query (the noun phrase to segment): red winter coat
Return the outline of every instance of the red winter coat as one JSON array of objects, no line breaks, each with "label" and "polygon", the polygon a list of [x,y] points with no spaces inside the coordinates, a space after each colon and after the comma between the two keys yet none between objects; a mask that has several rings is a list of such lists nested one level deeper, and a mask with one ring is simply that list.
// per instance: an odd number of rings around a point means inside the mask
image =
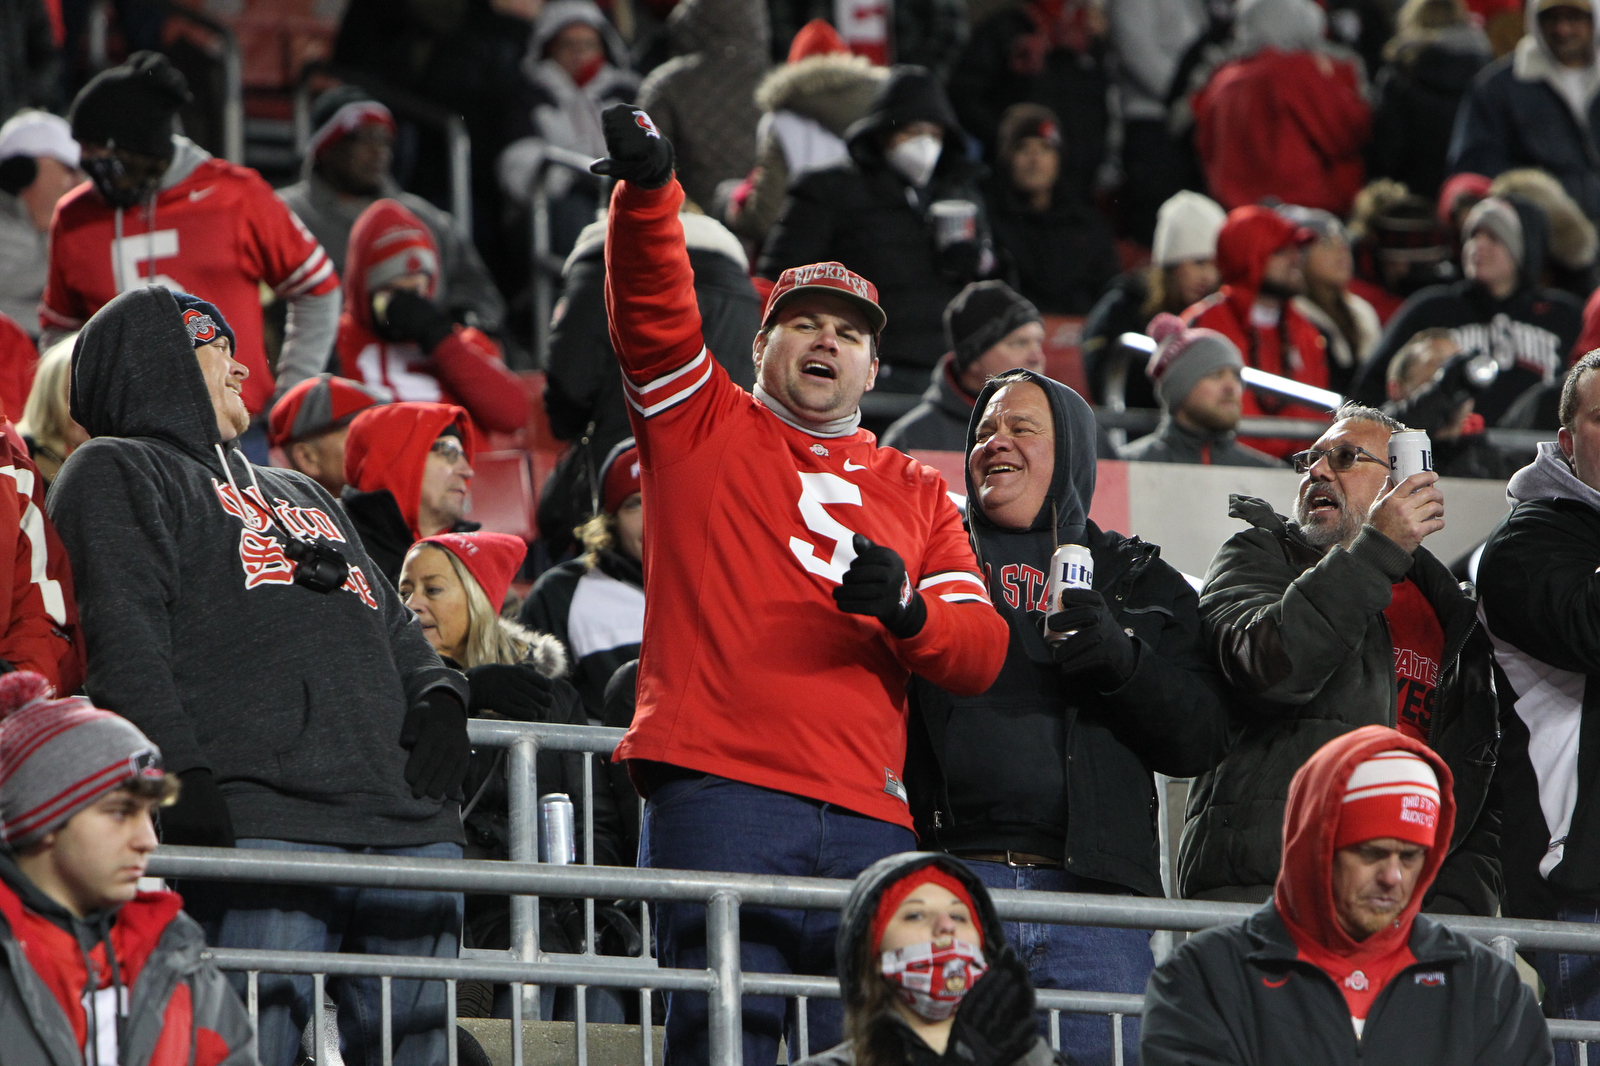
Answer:
[{"label": "red winter coat", "polygon": [[1359,72],[1352,63],[1317,52],[1268,49],[1223,65],[1190,101],[1196,122],[1196,143],[1212,195],[1230,209],[1275,196],[1285,202],[1346,215],[1365,180],[1362,154],[1372,123],[1371,109],[1361,94]]},{"label": "red winter coat", "polygon": [[29,394],[40,356],[31,337],[10,317],[0,313],[0,404],[4,404],[0,416],[11,419],[21,418]]}]

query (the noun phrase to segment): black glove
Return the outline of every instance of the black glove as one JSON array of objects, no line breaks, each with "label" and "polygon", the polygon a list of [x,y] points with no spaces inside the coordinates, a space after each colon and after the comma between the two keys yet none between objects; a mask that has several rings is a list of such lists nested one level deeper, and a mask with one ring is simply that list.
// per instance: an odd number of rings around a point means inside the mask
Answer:
[{"label": "black glove", "polygon": [[876,617],[896,638],[907,639],[918,634],[926,622],[926,607],[920,594],[913,589],[901,558],[890,548],[875,544],[859,533],[852,539],[857,556],[832,594],[839,609],[847,613]]},{"label": "black glove", "polygon": [[1046,617],[1046,627],[1052,633],[1076,632],[1064,639],[1050,643],[1052,655],[1064,672],[1070,674],[1087,673],[1092,684],[1102,691],[1110,691],[1120,687],[1132,674],[1137,662],[1136,646],[1098,592],[1082,589],[1067,589],[1062,594],[1061,610]]},{"label": "black glove", "polygon": [[465,670],[470,687],[468,711],[473,714],[484,711],[494,711],[506,717],[522,721],[540,721],[546,719],[553,704],[553,685],[531,664],[487,664]]},{"label": "black glove", "polygon": [[946,246],[937,253],[936,262],[937,269],[948,279],[963,284],[978,278],[982,261],[982,246],[976,241],[962,241]]},{"label": "black glove", "polygon": [[614,104],[602,113],[602,125],[608,156],[591,164],[591,173],[627,181],[646,189],[656,189],[665,185],[673,177],[674,153],[671,142],[661,135],[646,112],[629,104]]},{"label": "black glove", "polygon": [[178,800],[173,806],[159,809],[160,839],[164,844],[231,848],[235,846],[235,835],[226,803],[212,771],[204,768],[192,768],[178,774],[181,787]]},{"label": "black glove", "polygon": [[963,998],[956,1010],[943,1059],[954,1066],[1010,1066],[1028,1053],[1039,1039],[1034,990],[1025,965],[1007,944],[999,950],[986,971]]},{"label": "black glove", "polygon": [[461,789],[470,761],[471,752],[466,725],[466,709],[454,692],[439,687],[427,691],[407,712],[399,739],[400,746],[411,751],[403,774],[415,798],[461,798]]},{"label": "black glove", "polygon": [[426,352],[430,353],[453,332],[454,324],[447,313],[425,297],[406,289],[394,289],[390,293],[387,305],[382,315],[374,314],[375,330],[386,339],[398,342],[415,342]]}]

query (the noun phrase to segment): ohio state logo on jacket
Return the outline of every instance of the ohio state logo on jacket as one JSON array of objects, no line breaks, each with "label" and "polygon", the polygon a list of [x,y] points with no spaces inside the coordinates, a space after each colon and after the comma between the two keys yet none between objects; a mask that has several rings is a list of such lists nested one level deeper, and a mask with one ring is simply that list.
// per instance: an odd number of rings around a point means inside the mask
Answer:
[{"label": "ohio state logo on jacket", "polygon": [[[290,535],[306,539],[319,537],[342,543],[347,539],[334,521],[321,509],[296,506],[280,498],[269,506],[258,488],[253,486],[240,490],[212,478],[212,484],[225,512],[242,521],[239,552],[247,590],[266,585],[293,585],[296,563],[286,556],[281,538],[273,529],[274,524]],[[360,567],[352,564],[346,581],[340,588],[355,595],[370,609],[377,610],[378,606],[367,578]]]}]

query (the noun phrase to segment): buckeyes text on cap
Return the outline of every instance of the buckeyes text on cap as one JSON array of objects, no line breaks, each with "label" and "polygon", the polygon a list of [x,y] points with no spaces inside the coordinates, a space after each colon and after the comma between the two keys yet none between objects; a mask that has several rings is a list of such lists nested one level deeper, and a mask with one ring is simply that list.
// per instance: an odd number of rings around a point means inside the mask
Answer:
[{"label": "buckeyes text on cap", "polygon": [[842,297],[857,307],[867,317],[871,331],[875,337],[885,329],[887,316],[877,301],[877,288],[869,281],[837,262],[823,262],[787,269],[780,275],[769,297],[762,321],[762,328],[767,329],[772,324],[779,310],[797,294],[808,292],[822,293]]}]

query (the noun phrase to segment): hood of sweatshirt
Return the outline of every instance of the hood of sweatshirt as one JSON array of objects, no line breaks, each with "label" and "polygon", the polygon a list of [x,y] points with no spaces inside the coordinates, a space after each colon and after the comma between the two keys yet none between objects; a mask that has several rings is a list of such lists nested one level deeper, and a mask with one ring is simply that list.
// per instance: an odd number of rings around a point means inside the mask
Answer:
[{"label": "hood of sweatshirt", "polygon": [[1252,302],[1260,288],[1267,259],[1274,253],[1295,239],[1296,227],[1272,209],[1251,204],[1231,211],[1217,237],[1216,261],[1222,283],[1229,286],[1231,294],[1247,294]]},{"label": "hood of sweatshirt", "polygon": [[[1073,390],[1054,380],[1027,370],[1014,372],[1045,391],[1054,421],[1055,458],[1050,489],[1040,510],[1026,530],[1012,530],[999,527],[984,514],[968,463],[965,477],[968,500],[967,517],[978,560],[985,573],[996,609],[1008,620],[1014,642],[1020,637],[1028,657],[1039,664],[1053,662],[1038,626],[1039,614],[1024,597],[1013,607],[1000,583],[1004,567],[1020,563],[1048,575],[1053,552],[1060,544],[1088,544],[1088,517],[1094,493],[1097,465],[1096,425],[1091,407]],[[989,401],[1002,385],[991,382],[981,391],[973,407],[967,433],[965,455],[970,456],[976,444],[977,430]]]},{"label": "hood of sweatshirt", "polygon": [[1321,7],[1311,0],[1242,0],[1235,10],[1234,32],[1239,53],[1248,55],[1269,47],[1285,51],[1309,50],[1325,44],[1326,17]]},{"label": "hood of sweatshirt", "polygon": [[667,28],[674,56],[716,51],[731,57],[743,56],[747,59],[757,59],[764,67],[770,47],[770,25],[767,5],[739,0],[682,0],[667,17]]},{"label": "hood of sweatshirt", "polygon": [[842,999],[847,1004],[858,1000],[860,995],[859,974],[854,964],[863,942],[870,934],[884,891],[907,875],[924,868],[935,868],[956,878],[967,890],[977,911],[974,917],[983,934],[985,958],[991,961],[1006,942],[1005,934],[987,889],[963,862],[947,854],[924,852],[907,852],[886,857],[873,864],[858,876],[843,908],[836,940],[836,950]]},{"label": "hood of sweatshirt", "polygon": [[71,415],[94,437],[148,437],[170,443],[211,467],[221,469],[214,447],[222,443],[211,399],[176,299],[165,287],[149,286],[121,293],[90,318],[76,339],[72,358],[69,403]]},{"label": "hood of sweatshirt", "polygon": [[1535,460],[1515,473],[1509,480],[1507,486],[1507,501],[1513,507],[1523,502],[1542,499],[1565,499],[1583,503],[1600,512],[1600,492],[1580,480],[1575,474],[1556,441],[1539,442]]},{"label": "hood of sweatshirt", "polygon": [[966,168],[965,135],[943,85],[927,68],[913,65],[897,65],[890,70],[887,78],[877,90],[865,115],[850,126],[845,135],[852,159],[865,170],[882,170],[887,166],[882,145],[883,134],[899,126],[918,121],[932,122],[944,130],[943,147],[934,173],[937,178]]},{"label": "hood of sweatshirt", "polygon": [[[1298,943],[1308,941],[1337,956],[1352,960],[1387,956],[1408,942],[1414,920],[1448,850],[1455,819],[1452,776],[1446,764],[1429,746],[1383,726],[1365,726],[1337,737],[1319,748],[1295,775],[1291,783],[1283,823],[1282,863],[1273,895],[1277,911]],[[1359,942],[1351,938],[1339,924],[1331,891],[1334,844],[1348,780],[1358,764],[1384,751],[1407,750],[1428,762],[1439,779],[1440,803],[1435,847],[1429,847],[1409,903],[1390,927]]]},{"label": "hood of sweatshirt", "polygon": [[[381,199],[369,204],[352,226],[347,245],[343,278],[344,298],[342,313],[369,334],[375,334],[370,295],[365,276],[374,265],[394,254],[397,247],[413,247],[431,252],[435,265],[440,263],[439,251],[430,229],[419,217],[397,200]],[[433,288],[438,289],[437,274]]]},{"label": "hood of sweatshirt", "polygon": [[544,6],[536,20],[522,67],[525,76],[533,78],[537,69],[546,56],[549,45],[562,30],[574,24],[587,25],[599,33],[609,64],[625,71],[630,64],[627,46],[620,34],[592,0],[555,0]]},{"label": "hood of sweatshirt", "polygon": [[439,435],[452,425],[458,430],[469,466],[479,449],[476,431],[466,409],[446,403],[402,402],[371,407],[361,412],[351,423],[345,444],[345,473],[349,488],[362,493],[386,491],[394,497],[414,541],[422,536],[418,530],[421,482],[428,454]]}]

